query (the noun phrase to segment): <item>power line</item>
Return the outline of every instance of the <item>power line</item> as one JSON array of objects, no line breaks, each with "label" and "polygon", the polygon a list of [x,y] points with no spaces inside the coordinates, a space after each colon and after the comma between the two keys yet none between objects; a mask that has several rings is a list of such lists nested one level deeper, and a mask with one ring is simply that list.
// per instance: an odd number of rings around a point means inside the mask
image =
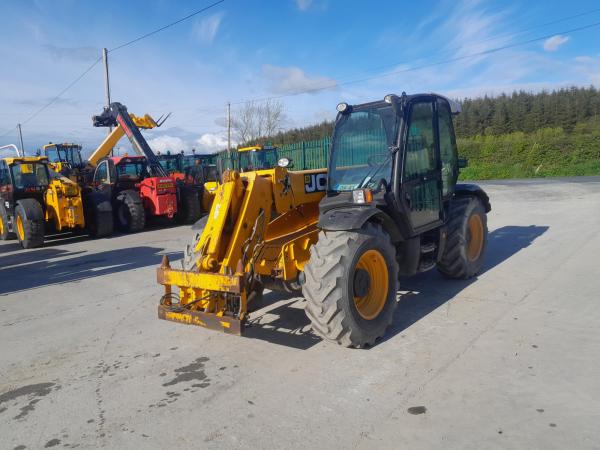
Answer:
[{"label": "power line", "polygon": [[22,122],[23,125],[27,123],[34,118],[40,113],[50,106],[79,81],[97,65],[101,60],[101,58],[99,58],[66,87],[61,91],[46,104],[39,109]]},{"label": "power line", "polygon": [[153,35],[193,17],[212,8],[225,1],[226,0],[220,0],[213,3],[182,18],[160,28],[145,34],[139,37],[118,46],[114,48],[109,50],[109,52],[114,52],[139,41]]},{"label": "power line", "polygon": [[504,50],[545,40],[556,35],[566,35],[592,28],[600,26],[600,21],[587,25],[549,34],[535,38],[490,49],[474,53],[425,64],[385,73],[356,79],[340,83],[330,83],[327,85],[280,95],[258,98],[232,103],[233,105],[237,105],[255,102],[261,102],[289,97],[331,89],[336,87],[359,83],[376,79],[383,78],[403,73],[420,70],[424,68],[438,66],[486,55],[498,52]]},{"label": "power line", "polygon": [[4,133],[1,135],[0,136],[0,137],[4,137],[8,135],[14,131],[16,131],[17,127],[16,126],[8,130]]},{"label": "power line", "polygon": [[[574,19],[594,14],[600,12],[600,8],[597,8],[573,15],[564,17],[548,22],[531,26],[514,32],[492,35],[478,41],[478,43],[488,42],[492,40],[504,38],[510,38],[528,33],[531,31],[560,23]],[[402,63],[397,63],[392,65],[388,64],[371,68],[370,71],[376,71],[398,66]],[[456,50],[461,47],[454,47],[446,50]],[[348,76],[343,76],[337,78],[351,78]],[[432,56],[443,52],[435,52]]]},{"label": "power line", "polygon": [[[225,1],[226,0],[219,0],[182,18],[168,24],[162,27],[152,31],[120,45],[108,51],[113,52],[133,44],[182,22],[210,9]],[[98,58],[97,60],[47,103],[21,122],[21,124],[26,124],[54,103],[65,93],[71,88],[93,69],[103,58]],[[0,136],[3,137],[14,131],[12,128]]]}]

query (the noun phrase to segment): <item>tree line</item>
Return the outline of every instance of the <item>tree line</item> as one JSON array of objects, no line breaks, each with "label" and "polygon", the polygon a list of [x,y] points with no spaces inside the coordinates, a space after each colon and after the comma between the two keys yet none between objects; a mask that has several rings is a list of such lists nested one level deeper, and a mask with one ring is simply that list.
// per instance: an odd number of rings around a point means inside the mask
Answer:
[{"label": "tree line", "polygon": [[[573,87],[535,93],[515,90],[512,94],[503,94],[494,97],[490,96],[472,98],[456,99],[461,103],[462,111],[454,120],[456,134],[460,139],[481,135],[498,135],[517,132],[531,133],[539,129],[560,127],[567,133],[573,132],[577,124],[592,118],[600,117],[600,91],[591,85],[590,87]],[[321,139],[332,134],[334,121],[324,121],[317,124],[289,129],[285,131],[272,126],[269,133],[256,133],[250,138],[246,133],[242,142],[262,144],[268,142],[280,145],[284,145],[297,142]],[[282,104],[277,104],[278,118],[283,117]]]}]

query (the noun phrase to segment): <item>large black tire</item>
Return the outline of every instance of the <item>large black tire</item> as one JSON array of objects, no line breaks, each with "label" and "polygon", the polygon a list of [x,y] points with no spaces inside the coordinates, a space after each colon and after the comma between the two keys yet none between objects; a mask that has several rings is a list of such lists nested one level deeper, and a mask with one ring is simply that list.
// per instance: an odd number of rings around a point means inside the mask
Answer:
[{"label": "large black tire", "polygon": [[437,265],[438,270],[447,277],[458,279],[468,279],[478,274],[482,268],[488,233],[486,212],[484,206],[477,197],[459,197],[451,201],[447,229],[447,240],[444,253]]},{"label": "large black tire", "polygon": [[19,200],[15,209],[15,222],[14,227],[16,231],[17,237],[22,247],[26,249],[40,247],[44,244],[45,224],[45,219],[42,207],[38,201],[32,198]]},{"label": "large black tire", "polygon": [[11,240],[17,238],[14,232],[9,231],[9,224],[8,215],[4,205],[0,203],[0,240]]},{"label": "large black tire", "polygon": [[176,219],[179,223],[188,224],[194,223],[202,216],[201,196],[198,189],[188,188],[180,188],[180,200],[178,206],[178,211],[176,215]]},{"label": "large black tire", "polygon": [[[388,234],[378,225],[367,223],[359,231],[321,231],[317,243],[311,247],[311,256],[309,262],[305,267],[305,282],[302,286],[302,292],[307,301],[305,310],[315,332],[326,339],[347,347],[356,347],[360,348],[373,345],[377,339],[383,336],[393,319],[393,314],[397,304],[398,276],[398,264],[396,260],[396,251]],[[377,254],[376,258],[380,263],[378,271],[372,271],[366,282],[364,276],[365,269],[356,268],[370,250],[369,255]],[[359,302],[372,300],[374,295],[381,299],[374,303],[375,309],[369,318],[365,317],[365,303],[362,303],[363,313],[359,310],[355,296],[360,290],[365,294],[357,296]],[[382,280],[387,274],[387,284]],[[380,288],[379,295],[374,292]]]},{"label": "large black tire", "polygon": [[119,230],[126,233],[131,233],[138,232],[144,229],[146,221],[145,212],[142,200],[137,192],[133,190],[124,190],[118,194],[118,195],[113,206],[115,222]]},{"label": "large black tire", "polygon": [[114,222],[112,206],[108,198],[102,194],[96,193],[92,193],[87,196],[84,199],[85,224],[90,237],[95,238],[100,238],[109,236],[113,233],[114,227]]}]

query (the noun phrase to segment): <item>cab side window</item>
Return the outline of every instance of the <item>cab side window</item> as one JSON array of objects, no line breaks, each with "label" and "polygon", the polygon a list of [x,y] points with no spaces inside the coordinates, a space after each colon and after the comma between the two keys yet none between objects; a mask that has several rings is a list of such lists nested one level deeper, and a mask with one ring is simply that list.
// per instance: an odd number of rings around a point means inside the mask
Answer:
[{"label": "cab side window", "polygon": [[109,182],[108,175],[108,165],[107,161],[103,161],[105,162],[100,163],[97,168],[94,177],[94,182],[97,183],[107,183]]},{"label": "cab side window", "polygon": [[457,180],[458,174],[457,166],[458,162],[457,146],[453,129],[452,119],[450,110],[445,101],[438,100],[438,122],[439,134],[440,152],[442,171],[442,175],[443,197],[452,193]]},{"label": "cab side window", "polygon": [[406,181],[418,179],[430,172],[436,170],[436,157],[434,133],[433,120],[433,104],[429,102],[413,104],[410,114],[408,132],[404,175]]},{"label": "cab side window", "polygon": [[0,161],[0,185],[3,185],[2,186],[11,184],[9,170],[7,165],[5,161]]}]

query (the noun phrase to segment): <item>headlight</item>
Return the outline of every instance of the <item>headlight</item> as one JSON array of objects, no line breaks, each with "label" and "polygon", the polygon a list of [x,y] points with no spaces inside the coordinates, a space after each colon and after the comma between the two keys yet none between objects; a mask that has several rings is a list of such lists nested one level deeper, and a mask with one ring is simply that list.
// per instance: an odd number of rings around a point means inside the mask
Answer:
[{"label": "headlight", "polygon": [[288,158],[284,157],[278,160],[278,166],[284,168],[289,166],[290,165],[290,161]]},{"label": "headlight", "polygon": [[373,201],[373,197],[372,192],[370,189],[357,189],[352,192],[353,196],[353,199],[354,203],[361,204],[369,203]]},{"label": "headlight", "polygon": [[339,103],[336,108],[338,112],[343,113],[347,111],[349,107],[349,106],[347,103],[343,102],[344,103]]}]

